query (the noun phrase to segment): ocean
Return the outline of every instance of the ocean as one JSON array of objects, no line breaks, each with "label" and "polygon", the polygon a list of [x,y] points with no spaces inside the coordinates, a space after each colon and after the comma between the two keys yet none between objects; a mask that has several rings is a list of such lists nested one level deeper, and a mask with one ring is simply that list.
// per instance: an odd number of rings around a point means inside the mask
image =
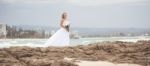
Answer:
[{"label": "ocean", "polygon": [[[107,41],[122,41],[131,42],[135,42],[139,40],[150,40],[150,36],[139,36],[135,37],[98,37],[86,38],[72,39],[70,41],[70,46],[83,45],[92,44],[93,43]],[[44,45],[44,43],[49,39],[0,39],[0,48],[7,48],[13,46],[22,46],[37,47],[42,47],[40,46]]]}]

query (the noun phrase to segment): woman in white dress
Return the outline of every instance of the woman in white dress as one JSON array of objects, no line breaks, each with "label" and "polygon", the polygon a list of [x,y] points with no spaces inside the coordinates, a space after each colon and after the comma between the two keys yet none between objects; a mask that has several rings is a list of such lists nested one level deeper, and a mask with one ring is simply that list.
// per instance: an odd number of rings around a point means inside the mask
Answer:
[{"label": "woman in white dress", "polygon": [[61,21],[60,25],[61,27],[56,33],[51,36],[45,44],[46,47],[51,46],[69,46],[70,39],[69,36],[69,24],[70,24],[68,19],[68,15],[67,12],[64,12],[62,15]]}]

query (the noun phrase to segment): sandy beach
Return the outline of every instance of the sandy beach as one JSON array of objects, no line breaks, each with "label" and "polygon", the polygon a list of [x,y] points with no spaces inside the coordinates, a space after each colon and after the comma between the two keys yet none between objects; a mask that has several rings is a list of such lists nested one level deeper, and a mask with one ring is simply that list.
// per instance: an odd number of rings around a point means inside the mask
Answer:
[{"label": "sandy beach", "polygon": [[115,64],[110,62],[104,61],[81,61],[80,63],[76,63],[80,66],[140,66],[142,65],[134,64],[123,63],[121,64]]},{"label": "sandy beach", "polygon": [[19,47],[1,48],[0,49],[0,65],[3,66],[146,66],[150,65],[150,60],[149,62],[150,56],[150,41],[144,41],[140,40],[142,41],[132,42],[124,42],[120,41],[108,42],[103,42],[95,43],[87,45],[81,45],[70,47],[45,47],[47,48],[39,47],[33,48],[25,46]]},{"label": "sandy beach", "polygon": [[[79,60],[75,60],[78,61],[74,63],[80,66],[142,66],[137,64],[121,63],[114,63],[106,61],[91,61]],[[71,61],[74,59],[76,58],[71,59],[73,58],[64,58],[64,60]]]}]

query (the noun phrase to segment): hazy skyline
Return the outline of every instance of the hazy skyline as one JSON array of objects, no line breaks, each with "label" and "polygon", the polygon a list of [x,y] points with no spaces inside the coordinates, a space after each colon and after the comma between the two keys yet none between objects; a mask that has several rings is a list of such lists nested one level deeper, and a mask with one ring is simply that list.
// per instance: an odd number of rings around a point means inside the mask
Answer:
[{"label": "hazy skyline", "polygon": [[61,19],[61,13],[68,10],[72,28],[73,27],[82,27],[105,28],[150,28],[150,1],[148,0],[93,0],[60,0],[62,1],[58,0],[0,0],[0,22],[7,23],[5,24],[22,25],[37,25],[46,26],[59,27],[60,17]]}]

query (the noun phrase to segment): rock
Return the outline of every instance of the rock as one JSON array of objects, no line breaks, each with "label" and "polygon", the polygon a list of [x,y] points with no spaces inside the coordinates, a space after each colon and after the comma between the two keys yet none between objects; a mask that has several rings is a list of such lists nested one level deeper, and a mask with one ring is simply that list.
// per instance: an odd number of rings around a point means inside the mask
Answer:
[{"label": "rock", "polygon": [[70,61],[64,60],[56,60],[55,62],[54,60],[54,64],[53,62],[51,66],[78,66],[78,65]]},{"label": "rock", "polygon": [[51,66],[51,64],[55,61],[45,58],[40,58],[42,59],[34,58],[21,58],[20,60],[24,62],[28,65],[33,66]]},{"label": "rock", "polygon": [[87,50],[89,51],[85,51],[86,56],[87,55],[91,55],[95,53],[93,50]]},{"label": "rock", "polygon": [[95,61],[99,60],[108,61],[116,63],[131,63],[140,64],[144,66],[145,64],[149,64],[148,60],[150,60],[150,40],[148,41],[140,41],[133,43],[135,42],[123,42],[119,41],[113,42],[107,42],[95,43],[83,46],[83,45],[76,46],[72,47],[49,47],[45,48],[39,47],[35,48],[27,47],[19,47],[1,48],[0,51],[0,65],[5,66],[77,66],[74,62],[66,60],[63,59],[66,57],[70,58],[74,58],[77,60],[86,60]]},{"label": "rock", "polygon": [[40,48],[40,51],[43,53],[47,53],[49,51],[48,48]]}]

